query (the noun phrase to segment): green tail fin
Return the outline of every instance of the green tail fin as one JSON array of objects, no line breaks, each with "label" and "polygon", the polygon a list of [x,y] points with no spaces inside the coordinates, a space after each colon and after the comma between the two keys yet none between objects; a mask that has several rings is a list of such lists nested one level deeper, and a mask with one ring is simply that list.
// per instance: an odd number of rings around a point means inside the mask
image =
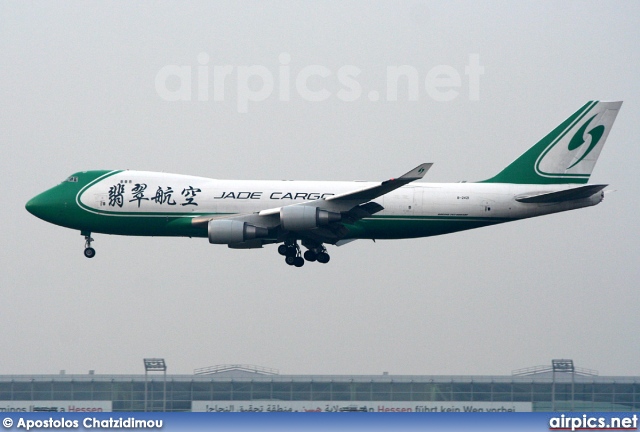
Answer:
[{"label": "green tail fin", "polygon": [[543,184],[582,184],[587,183],[618,112],[623,102],[608,102],[590,101],[582,107],[498,174],[492,178],[482,181],[489,183]]}]

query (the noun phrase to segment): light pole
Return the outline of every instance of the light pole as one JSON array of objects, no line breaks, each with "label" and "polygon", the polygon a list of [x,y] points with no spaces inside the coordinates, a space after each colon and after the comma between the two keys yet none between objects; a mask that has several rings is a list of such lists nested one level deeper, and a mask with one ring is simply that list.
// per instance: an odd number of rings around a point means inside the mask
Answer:
[{"label": "light pole", "polygon": [[556,372],[570,372],[572,377],[571,390],[571,410],[574,411],[574,393],[575,373],[575,369],[574,365],[573,360],[569,359],[553,359],[552,362],[552,411],[556,411],[556,399],[555,395],[556,391]]},{"label": "light pole", "polygon": [[163,372],[164,375],[163,380],[164,385],[163,388],[163,412],[167,411],[166,410],[166,373],[167,367],[164,359],[158,358],[150,358],[146,359],[143,359],[145,368],[145,390],[144,411],[147,412],[148,390],[148,372]]}]

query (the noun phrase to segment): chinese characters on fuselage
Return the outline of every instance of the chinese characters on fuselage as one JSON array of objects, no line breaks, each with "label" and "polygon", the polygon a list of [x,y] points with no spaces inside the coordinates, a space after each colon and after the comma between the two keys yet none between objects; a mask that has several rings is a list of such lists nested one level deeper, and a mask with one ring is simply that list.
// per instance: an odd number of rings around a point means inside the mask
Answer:
[{"label": "chinese characters on fuselage", "polygon": [[[130,191],[132,198],[127,202],[137,202],[137,207],[140,208],[143,201],[149,201],[154,203],[154,205],[164,205],[173,206],[178,204],[173,197],[174,191],[172,186],[163,187],[159,185],[154,196],[150,197],[145,195],[148,185],[145,183],[135,183]],[[110,187],[108,195],[109,201],[109,206],[113,207],[117,206],[122,208],[124,203],[125,186],[121,182]],[[202,192],[200,188],[196,188],[190,185],[182,189],[181,194],[184,200],[180,205],[185,206],[198,206],[196,199],[198,193]]]},{"label": "chinese characters on fuselage", "polygon": [[124,184],[117,184],[109,188],[109,206],[118,206],[122,208],[123,204]]}]

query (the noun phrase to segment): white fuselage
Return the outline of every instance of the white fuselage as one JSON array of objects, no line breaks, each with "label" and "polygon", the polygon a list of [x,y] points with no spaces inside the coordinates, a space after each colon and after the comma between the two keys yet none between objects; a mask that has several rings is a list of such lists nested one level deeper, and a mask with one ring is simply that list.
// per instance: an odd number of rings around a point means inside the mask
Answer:
[{"label": "white fuselage", "polygon": [[[191,216],[213,214],[246,214],[322,198],[372,186],[375,182],[319,181],[291,181],[217,180],[199,177],[140,171],[121,171],[89,185],[79,196],[79,204],[87,210],[106,215],[149,216],[160,215]],[[415,216],[438,217],[520,219],[598,204],[603,196],[598,195],[585,199],[549,204],[520,203],[514,199],[519,195],[568,189],[575,185],[532,185],[481,183],[429,183],[415,182],[373,200],[385,208],[375,216]],[[113,198],[119,187],[121,194],[119,201]]]}]

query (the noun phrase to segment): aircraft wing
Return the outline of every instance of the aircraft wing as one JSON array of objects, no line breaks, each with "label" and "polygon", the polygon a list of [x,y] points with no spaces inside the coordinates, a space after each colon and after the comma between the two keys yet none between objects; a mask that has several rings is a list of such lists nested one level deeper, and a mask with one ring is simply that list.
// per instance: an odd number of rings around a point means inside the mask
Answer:
[{"label": "aircraft wing", "polygon": [[[347,212],[353,209],[360,204],[366,203],[378,197],[388,193],[409,183],[422,178],[431,167],[433,163],[423,163],[400,177],[390,179],[369,187],[348,192],[312,201],[292,205],[295,206],[308,206],[321,208],[323,210],[338,212]],[[265,216],[279,214],[282,207],[260,211],[258,215]]]},{"label": "aircraft wing", "polygon": [[[297,232],[304,241],[336,243],[348,234],[348,229],[345,225],[370,216],[384,209],[381,205],[372,200],[414,181],[423,178],[433,163],[424,163],[398,178],[393,178],[364,188],[319,199],[260,211],[255,213],[247,214],[224,215],[215,217],[205,216],[195,217],[190,221],[193,226],[209,226],[209,240],[213,243],[224,243],[233,248],[258,248],[267,243],[272,243],[284,240],[284,235],[288,232]],[[236,242],[225,236],[227,232],[244,232],[248,229],[252,232],[250,239]],[[212,233],[221,232],[221,237],[212,238]],[[212,232],[212,223],[215,227]],[[242,239],[244,235],[237,237]]]}]

